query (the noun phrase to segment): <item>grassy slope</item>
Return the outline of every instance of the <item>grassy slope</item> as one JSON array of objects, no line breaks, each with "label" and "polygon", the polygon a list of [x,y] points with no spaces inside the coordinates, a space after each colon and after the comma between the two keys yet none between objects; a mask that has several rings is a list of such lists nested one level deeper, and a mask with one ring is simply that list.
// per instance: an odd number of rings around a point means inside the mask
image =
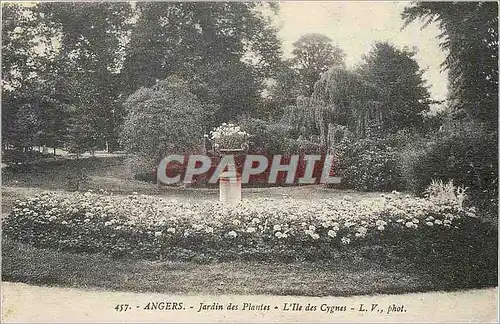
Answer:
[{"label": "grassy slope", "polygon": [[339,296],[384,293],[404,293],[425,291],[450,290],[496,286],[497,275],[493,269],[457,269],[456,264],[448,264],[437,262],[435,267],[416,266],[404,259],[393,259],[387,262],[379,259],[355,256],[324,262],[310,262],[278,263],[247,261],[200,264],[190,262],[152,261],[128,259],[114,259],[101,255],[74,254],[70,253],[36,248],[3,238],[2,243],[2,280],[42,285],[140,292],[156,292],[178,294],[262,294],[324,296],[328,295]]},{"label": "grassy slope", "polygon": [[318,295],[347,295],[423,291],[435,289],[436,282],[430,279],[429,275],[405,269],[408,265],[400,264],[399,268],[385,267],[367,259],[353,258],[326,263],[301,263],[281,264],[254,262],[227,262],[211,264],[200,264],[181,262],[111,259],[101,255],[74,254],[34,248],[4,238],[3,245],[2,280],[38,284],[86,288],[95,288],[138,292],[143,291],[169,293],[236,294]]}]

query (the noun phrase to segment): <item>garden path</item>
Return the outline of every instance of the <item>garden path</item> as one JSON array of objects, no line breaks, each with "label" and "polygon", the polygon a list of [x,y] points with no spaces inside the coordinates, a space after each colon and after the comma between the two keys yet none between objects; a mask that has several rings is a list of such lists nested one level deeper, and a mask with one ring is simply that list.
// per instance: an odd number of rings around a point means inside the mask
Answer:
[{"label": "garden path", "polygon": [[[21,322],[150,322],[325,322],[491,322],[497,322],[497,304],[498,288],[479,289],[466,291],[418,293],[399,295],[387,295],[319,298],[315,297],[283,296],[240,296],[220,295],[216,297],[208,296],[173,295],[83,290],[60,288],[32,286],[20,283],[2,282],[2,323]],[[201,302],[209,304],[215,301],[221,304],[233,303],[241,305],[245,302],[272,305],[270,311],[207,311],[197,312]],[[283,305],[291,302],[299,303],[305,306],[309,303],[319,306],[324,303],[328,305],[345,305],[355,307],[354,311],[327,313],[329,312],[282,311]],[[142,310],[149,301],[172,301],[183,302],[186,310],[176,311]],[[360,303],[366,308],[371,309],[372,302],[385,309],[383,313],[359,312]],[[405,306],[406,312],[386,314],[387,307],[393,304]],[[119,312],[114,309],[115,305],[129,303],[133,308],[126,312]],[[273,309],[276,304],[278,310]]]}]

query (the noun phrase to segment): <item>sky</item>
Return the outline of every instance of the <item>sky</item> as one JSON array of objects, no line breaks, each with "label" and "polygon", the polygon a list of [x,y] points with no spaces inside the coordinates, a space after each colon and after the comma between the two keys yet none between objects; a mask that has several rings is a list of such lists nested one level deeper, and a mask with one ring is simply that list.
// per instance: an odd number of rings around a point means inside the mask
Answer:
[{"label": "sky", "polygon": [[415,57],[421,68],[426,70],[424,77],[430,87],[431,98],[437,100],[445,100],[447,93],[447,77],[445,72],[441,72],[439,65],[444,61],[446,54],[439,47],[436,37],[439,33],[437,25],[431,25],[421,31],[421,21],[416,21],[401,31],[403,22],[400,16],[404,8],[410,2],[395,1],[285,1],[280,3],[280,11],[274,22],[279,29],[278,35],[283,42],[283,48],[285,56],[290,55],[293,43],[302,35],[308,33],[321,33],[331,38],[346,54],[346,63],[348,67],[352,67],[361,62],[363,54],[369,52],[374,41],[388,41],[401,48],[405,46],[411,48],[416,47],[418,52]]}]

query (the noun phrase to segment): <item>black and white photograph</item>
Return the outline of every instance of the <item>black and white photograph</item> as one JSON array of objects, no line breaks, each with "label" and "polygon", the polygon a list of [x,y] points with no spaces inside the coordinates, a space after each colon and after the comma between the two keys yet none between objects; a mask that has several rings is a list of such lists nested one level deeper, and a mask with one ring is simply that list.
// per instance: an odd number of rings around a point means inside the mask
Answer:
[{"label": "black and white photograph", "polygon": [[498,3],[493,1],[224,1],[1,1],[1,323],[47,323],[312,322],[498,322]]}]

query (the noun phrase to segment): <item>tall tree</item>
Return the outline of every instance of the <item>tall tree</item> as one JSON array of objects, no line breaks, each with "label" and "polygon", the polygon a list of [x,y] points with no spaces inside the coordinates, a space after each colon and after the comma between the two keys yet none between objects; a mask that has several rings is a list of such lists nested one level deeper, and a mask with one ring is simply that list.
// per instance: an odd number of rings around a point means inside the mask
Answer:
[{"label": "tall tree", "polygon": [[302,82],[306,92],[304,95],[309,96],[312,94],[315,82],[320,78],[321,74],[333,67],[345,67],[344,59],[345,55],[342,49],[332,43],[332,40],[328,37],[322,34],[305,34],[298,39],[293,45],[294,49],[292,51],[293,57],[291,61],[294,67],[298,72],[300,76],[300,82]]},{"label": "tall tree", "polygon": [[497,129],[498,125],[498,2],[416,2],[404,9],[402,16],[405,21],[405,26],[419,18],[425,21],[423,28],[432,23],[437,23],[442,32],[439,36],[441,47],[448,52],[446,59],[442,64],[442,68],[448,70],[450,89],[449,97],[451,106],[456,112],[464,111],[466,115],[486,123],[493,129]]},{"label": "tall tree", "polygon": [[[37,114],[27,106],[29,100],[30,88],[36,81],[34,71],[38,70],[34,48],[36,44],[34,40],[34,29],[33,20],[31,14],[31,9],[14,3],[2,3],[2,69],[1,73],[2,77],[2,138],[4,147],[12,145],[19,147],[28,147],[31,142],[22,143],[28,135],[31,139],[30,129],[21,129],[17,126],[23,125],[19,119],[27,115],[27,111],[30,110],[31,121]],[[23,131],[28,131],[28,133],[23,133]],[[18,110],[22,107],[22,111]]]},{"label": "tall tree", "polygon": [[381,125],[384,132],[395,132],[402,129],[422,130],[424,122],[424,113],[429,111],[430,96],[428,89],[422,76],[424,72],[419,66],[414,57],[416,52],[405,49],[399,49],[392,45],[386,42],[377,42],[373,46],[370,52],[362,58],[365,60],[359,69],[360,76],[367,82],[375,86],[378,90],[377,102],[378,101]]},{"label": "tall tree", "polygon": [[46,46],[52,48],[53,54],[46,67],[45,76],[52,85],[53,95],[57,96],[61,105],[67,105],[70,112],[75,110],[68,107],[77,106],[84,110],[91,127],[97,132],[97,141],[100,147],[104,149],[106,143],[116,144],[118,135],[118,127],[124,117],[119,112],[121,108],[119,102],[120,95],[118,74],[123,60],[123,38],[126,34],[131,13],[130,3],[109,3],[101,2],[99,3],[39,3],[36,8],[36,12],[39,23],[46,39],[51,40]]},{"label": "tall tree", "polygon": [[145,2],[137,4],[138,12],[138,20],[132,32],[128,46],[123,75],[129,94],[141,86],[150,86],[158,80],[163,79],[170,75],[177,75],[189,81],[191,89],[200,99],[221,106],[215,114],[214,120],[226,120],[242,113],[251,113],[251,110],[260,99],[259,93],[262,89],[262,80],[271,74],[279,59],[280,49],[275,29],[257,9],[263,4],[255,3],[218,3],[184,2],[171,3],[159,2]]}]

